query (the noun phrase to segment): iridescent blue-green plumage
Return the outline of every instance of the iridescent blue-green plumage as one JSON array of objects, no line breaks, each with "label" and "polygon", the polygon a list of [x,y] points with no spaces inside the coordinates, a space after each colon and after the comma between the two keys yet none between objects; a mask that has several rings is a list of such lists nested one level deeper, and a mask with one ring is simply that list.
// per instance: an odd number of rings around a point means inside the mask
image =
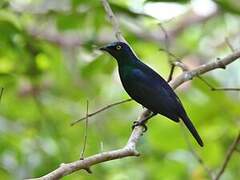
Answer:
[{"label": "iridescent blue-green plumage", "polygon": [[172,89],[164,79],[157,73],[152,69],[138,59],[131,49],[126,43],[120,42],[115,42],[100,49],[108,52],[117,60],[120,78],[124,88],[131,98],[150,110],[154,113],[157,113],[167,117],[175,122],[179,122],[180,118],[182,120],[197,141],[200,146],[203,146],[203,143],[198,133],[191,122],[186,113],[181,102],[178,97]]}]

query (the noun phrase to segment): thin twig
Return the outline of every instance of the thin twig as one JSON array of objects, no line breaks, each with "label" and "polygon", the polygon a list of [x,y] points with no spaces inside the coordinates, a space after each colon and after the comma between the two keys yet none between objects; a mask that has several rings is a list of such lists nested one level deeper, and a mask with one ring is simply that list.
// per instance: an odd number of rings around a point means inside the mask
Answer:
[{"label": "thin twig", "polygon": [[240,88],[216,88],[212,86],[209,82],[200,76],[197,76],[200,80],[206,84],[210,89],[210,90],[215,91],[240,91]]},{"label": "thin twig", "polygon": [[172,79],[172,75],[173,77],[174,70],[176,66],[173,64],[171,64],[171,67],[170,72],[168,77],[167,82],[170,82]]},{"label": "thin twig", "polygon": [[240,132],[239,132],[236,138],[229,148],[224,161],[219,171],[214,179],[215,180],[219,180],[220,178],[224,172],[233,154],[233,153],[237,147],[240,143]]},{"label": "thin twig", "polygon": [[164,43],[165,47],[164,52],[168,53],[167,54],[168,61],[171,67],[169,76],[168,77],[167,82],[169,82],[173,79],[172,78],[174,72],[175,66],[171,61],[171,57],[174,56],[176,56],[172,54],[169,49],[170,49],[170,43],[167,31],[166,30],[162,24],[163,23],[159,23],[159,26],[164,35]]},{"label": "thin twig", "polygon": [[0,103],[1,101],[4,89],[2,86],[0,93]]},{"label": "thin twig", "polygon": [[177,61],[171,62],[171,67],[170,74],[169,74],[167,82],[170,82],[172,79],[175,67],[177,67],[181,68],[183,72],[187,71],[188,69],[186,65],[180,61],[179,60],[175,60]]},{"label": "thin twig", "polygon": [[[129,138],[127,143],[125,147],[115,150],[106,152],[102,152],[86,158],[83,160],[79,160],[66,164],[61,164],[61,166],[46,175],[39,178],[34,178],[39,180],[52,179],[50,180],[56,179],[60,179],[60,178],[82,169],[85,169],[94,165],[104,162],[116,159],[132,156],[140,156],[136,149],[137,144],[144,130],[142,126],[138,126],[133,129],[131,136]],[[183,72],[183,73],[170,82],[169,81],[170,86],[174,89],[181,85],[183,83],[193,78],[198,75],[208,72],[215,69],[225,67],[240,57],[240,51],[237,51],[226,57],[216,62],[211,62],[207,64],[204,64],[190,71]],[[150,110],[146,110],[139,115],[138,121],[141,121],[152,114]],[[105,8],[104,1],[110,7],[106,0],[102,0],[104,6]]]},{"label": "thin twig", "polygon": [[[138,156],[139,154],[136,149],[137,144],[144,130],[142,126],[138,126],[134,128],[126,146],[117,150],[110,151],[106,152],[102,152],[86,158],[83,160],[78,160],[67,164],[63,164],[59,167],[53,171],[44,176],[34,179],[40,180],[51,179],[58,179],[65,176],[77,171],[81,169],[85,169],[86,167],[90,167],[97,164],[107,161],[113,160],[131,156]],[[169,83],[172,88],[175,89],[183,83],[196,76],[213,70],[218,68],[222,68],[222,66],[226,66],[231,63],[238,59],[240,56],[240,51],[237,51],[227,56],[219,61],[216,62],[216,61],[205,64],[198,67],[192,70],[183,73],[170,82]],[[138,121],[140,121],[151,115],[151,111],[147,110],[145,110],[139,117]],[[229,154],[227,157],[229,158]]]},{"label": "thin twig", "polygon": [[227,38],[226,36],[225,41],[227,45],[233,53],[235,50],[230,41],[228,37]]},{"label": "thin twig", "polygon": [[124,100],[114,103],[108,105],[92,113],[88,114],[88,116],[86,116],[80,119],[75,121],[70,124],[72,126],[76,124],[81,121],[85,120],[87,117],[91,117],[95,115],[108,109],[113,107],[127,102],[132,101],[132,99],[127,99],[125,100]]},{"label": "thin twig", "polygon": [[183,83],[192,79],[202,74],[206,73],[215,69],[222,68],[220,69],[225,69],[228,64],[230,64],[238,59],[239,59],[240,55],[240,51],[235,51],[235,52],[221,59],[201,65],[196,68],[195,69],[184,72],[180,75],[173,80],[175,81],[170,81],[169,83],[173,88],[177,87]]},{"label": "thin twig", "polygon": [[206,172],[210,179],[213,179],[212,171],[210,169],[205,163],[198,153],[195,150],[190,142],[188,137],[190,137],[187,134],[183,125],[183,123],[181,123],[182,130],[183,132],[184,138],[186,141],[188,147],[190,151],[194,157],[203,168]]},{"label": "thin twig", "polygon": [[210,90],[215,91],[240,91],[240,88],[213,88]]},{"label": "thin twig", "polygon": [[171,58],[170,47],[170,43],[168,33],[166,29],[164,27],[162,23],[159,23],[159,26],[164,35],[165,52],[166,51],[167,52],[169,64],[171,62]]},{"label": "thin twig", "polygon": [[[172,53],[168,50],[161,48],[160,47],[159,51],[162,51],[167,53],[168,57],[168,61],[170,65],[171,66],[169,75],[168,76],[167,82],[170,82],[172,79],[175,68],[175,66],[177,66],[175,63],[179,61],[179,62],[181,61],[177,59],[180,59],[177,57]],[[176,59],[175,61],[171,61],[170,58],[171,57],[172,57]]]},{"label": "thin twig", "polygon": [[104,150],[104,145],[102,141],[100,143],[100,152],[103,152]]},{"label": "thin twig", "polygon": [[167,49],[161,48],[159,48],[159,51],[161,51],[165,52],[170,56],[175,59],[179,61],[181,58],[177,57],[176,55],[171,52],[166,50]]},{"label": "thin twig", "polygon": [[[136,149],[136,144],[141,136],[143,132],[143,127],[141,126],[137,126],[132,132],[132,133],[126,145],[122,148],[115,150],[104,152],[99,153],[85,158],[84,160],[79,160],[69,163],[62,163],[58,168],[46,175],[39,178],[35,178],[30,180],[57,180],[76,171],[83,169],[85,169],[97,164],[104,162],[131,156],[138,156],[140,155]],[[140,120],[146,117],[144,112],[139,118],[139,120]]]},{"label": "thin twig", "polygon": [[172,63],[174,64],[174,65],[180,68],[182,68],[180,69],[184,72],[189,70],[189,68],[182,62],[178,60]]},{"label": "thin twig", "polygon": [[120,27],[119,23],[112,10],[107,0],[101,0],[102,3],[107,15],[108,15],[109,19],[109,20],[111,23],[114,29],[115,37],[116,35],[117,40],[125,42],[127,42],[123,36],[122,35],[121,30],[120,32]]},{"label": "thin twig", "polygon": [[[108,15],[110,21],[114,29],[115,37],[116,35],[117,40],[122,41],[127,43],[127,42],[123,36],[122,35],[121,30],[120,32],[120,27],[119,23],[112,10],[107,0],[101,0],[102,3],[107,15]],[[91,114],[90,113],[88,117],[90,117],[109,108],[126,102],[131,101],[131,99],[127,99],[129,100],[126,100],[109,105],[105,106],[107,107],[102,108],[99,110]],[[72,126],[81,121],[87,118],[85,117],[84,117],[80,119],[71,123],[71,127]]]},{"label": "thin twig", "polygon": [[[86,147],[87,142],[88,128],[88,115],[89,103],[87,99],[86,115],[85,131],[84,135],[84,139],[83,148],[80,155],[80,160],[84,160],[84,154]],[[86,167],[82,169],[86,170],[89,174],[90,173],[91,174],[92,172],[90,168],[91,167]]]},{"label": "thin twig", "polygon": [[161,51],[163,51],[167,53],[167,55],[168,61],[171,67],[170,72],[168,77],[167,82],[170,82],[172,79],[176,64],[171,60],[171,56],[172,57],[176,59],[176,62],[178,58],[172,53],[170,51],[170,41],[167,30],[164,27],[162,23],[159,23],[159,26],[164,35],[164,42],[165,46],[164,50],[163,48],[158,49]]},{"label": "thin twig", "polygon": [[205,163],[198,153],[192,148],[194,147],[190,147],[190,150],[192,154],[196,159],[198,162],[203,168],[207,174],[210,179],[213,179],[212,171],[210,169]]},{"label": "thin twig", "polygon": [[86,115],[85,128],[84,139],[83,148],[80,155],[80,159],[83,160],[84,158],[84,154],[86,147],[87,140],[88,128],[88,116],[89,118],[88,113],[89,103],[87,99]]}]

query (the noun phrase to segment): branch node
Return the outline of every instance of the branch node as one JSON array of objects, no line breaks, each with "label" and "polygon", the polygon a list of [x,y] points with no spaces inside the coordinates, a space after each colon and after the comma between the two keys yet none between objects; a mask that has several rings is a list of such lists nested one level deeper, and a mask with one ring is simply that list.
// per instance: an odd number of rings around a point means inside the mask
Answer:
[{"label": "branch node", "polygon": [[191,80],[193,77],[192,73],[187,71],[185,72],[184,73],[184,78],[187,82],[187,80]]},{"label": "branch node", "polygon": [[87,168],[82,168],[90,174],[92,174],[92,172],[90,168],[91,167],[85,167]]},{"label": "branch node", "polygon": [[183,72],[185,72],[189,70],[187,66],[183,63],[181,61],[177,60],[178,61],[173,62],[174,65],[181,68]]},{"label": "branch node", "polygon": [[140,154],[135,148],[136,147],[129,147],[129,145],[127,145],[122,149],[124,149],[130,153],[132,155],[137,157],[141,155]]},{"label": "branch node", "polygon": [[[81,168],[86,171],[90,174],[92,174],[92,172],[90,168],[91,167],[83,167],[85,168]],[[80,157],[80,160],[83,161],[84,159],[84,157]]]},{"label": "branch node", "polygon": [[137,157],[139,157],[141,154],[137,151],[135,149],[134,155]]},{"label": "branch node", "polygon": [[[80,162],[79,160],[69,163],[65,164],[63,163],[59,165],[61,166],[48,174],[36,179],[60,179],[60,178],[82,169],[89,171],[91,171],[88,166],[92,166],[104,162],[116,159],[118,159],[130,156],[137,156],[141,155],[136,151],[136,145],[139,140],[141,134],[144,128],[141,127],[136,127],[133,131],[128,141],[127,145],[123,148],[106,152],[102,152],[88,157]],[[200,75],[210,71],[219,68],[221,64],[223,68],[224,67],[231,63],[240,57],[240,50],[226,57],[222,59],[221,58],[221,62],[211,62],[203,65],[191,70],[184,72],[172,81],[170,82],[170,86],[174,89],[183,83],[189,80],[198,75]],[[238,137],[234,143],[230,148],[228,152],[225,160],[221,169],[218,174],[217,178],[219,178],[224,171],[232,155],[240,141],[240,133]],[[149,110],[145,110],[140,116],[138,120],[139,121],[151,115],[152,112]],[[105,7],[107,3],[108,4],[107,0],[102,0]],[[107,7],[105,12],[109,13]],[[116,29],[118,28],[116,25]],[[90,117],[89,115],[86,117]],[[114,27],[114,23],[113,24]]]},{"label": "branch node", "polygon": [[137,157],[141,156],[140,155],[140,153],[135,149],[131,149],[133,155]]},{"label": "branch node", "polygon": [[220,60],[222,59],[218,57],[217,60],[218,65],[219,63],[219,68],[226,69],[226,65]]}]

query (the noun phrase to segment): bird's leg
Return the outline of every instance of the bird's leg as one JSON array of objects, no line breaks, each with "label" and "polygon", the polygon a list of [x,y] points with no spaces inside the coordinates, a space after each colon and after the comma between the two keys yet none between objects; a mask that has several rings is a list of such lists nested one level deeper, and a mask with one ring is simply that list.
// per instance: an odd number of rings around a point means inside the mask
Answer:
[{"label": "bird's leg", "polygon": [[151,115],[147,117],[140,121],[134,121],[132,126],[132,130],[137,126],[142,126],[144,128],[143,132],[146,132],[148,128],[147,127],[145,123],[151,118],[157,114],[158,113],[152,113]]}]

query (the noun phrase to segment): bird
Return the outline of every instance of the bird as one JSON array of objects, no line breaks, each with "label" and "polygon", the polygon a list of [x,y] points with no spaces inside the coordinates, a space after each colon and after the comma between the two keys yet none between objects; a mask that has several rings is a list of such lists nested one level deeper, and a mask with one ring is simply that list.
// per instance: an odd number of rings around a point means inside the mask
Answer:
[{"label": "bird", "polygon": [[120,79],[125,90],[131,98],[152,112],[151,116],[145,119],[140,122],[135,121],[133,127],[141,125],[146,129],[145,122],[150,118],[158,114],[162,115],[166,117],[175,122],[180,122],[181,119],[185,125],[193,136],[199,145],[203,147],[204,146],[203,142],[201,138],[187,114],[180,100],[169,84],[155,71],[140,60],[130,46],[126,42],[117,41],[98,48],[102,51],[108,52],[111,56],[115,58],[117,62]]}]

